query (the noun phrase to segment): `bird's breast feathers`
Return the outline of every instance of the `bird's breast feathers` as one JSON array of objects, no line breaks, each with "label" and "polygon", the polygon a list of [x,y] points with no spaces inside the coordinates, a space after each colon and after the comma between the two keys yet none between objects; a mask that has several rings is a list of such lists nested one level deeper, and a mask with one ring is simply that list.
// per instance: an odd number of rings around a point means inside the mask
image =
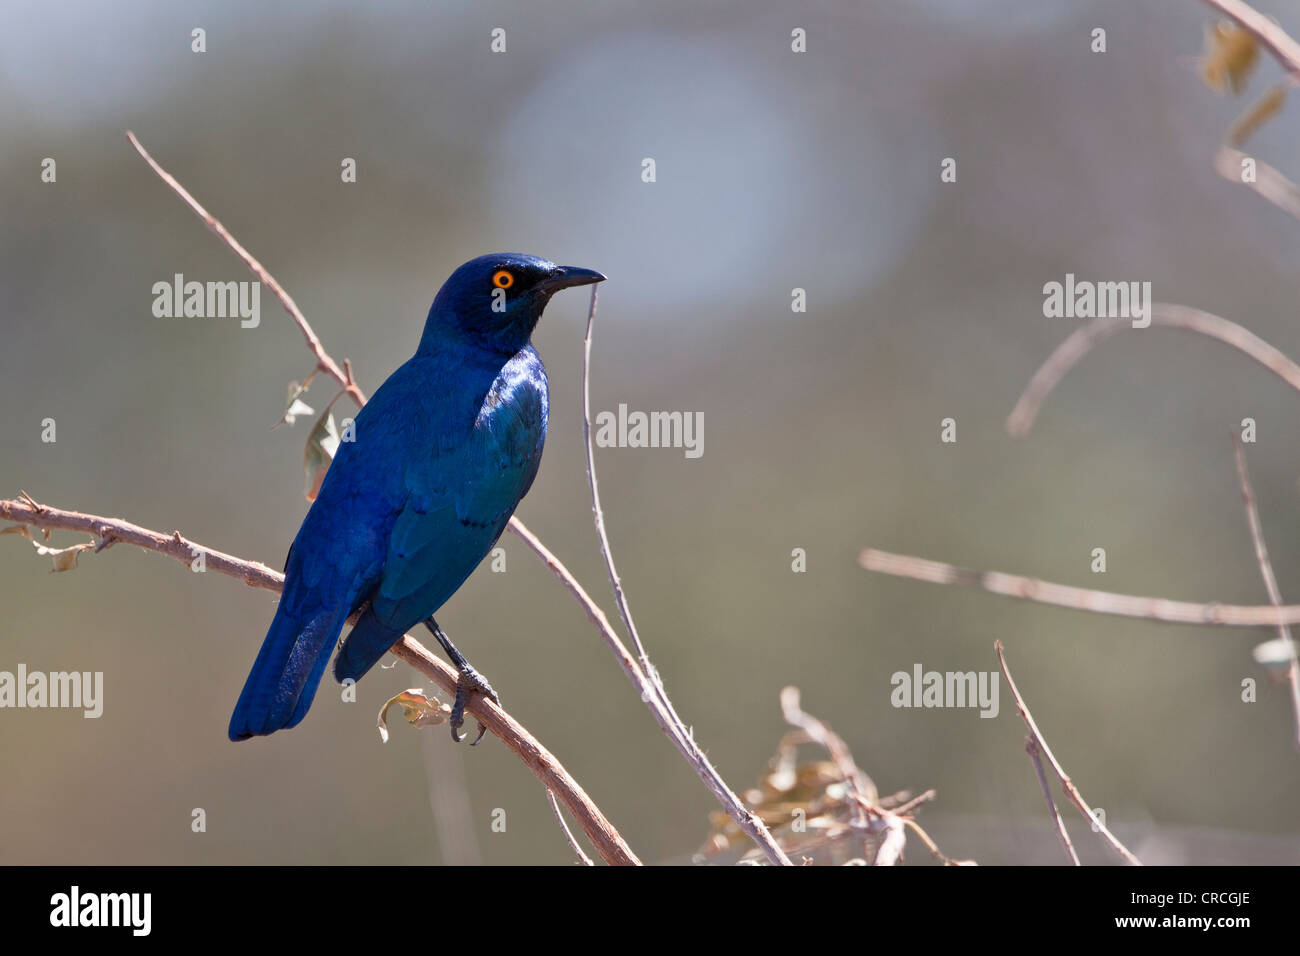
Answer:
[{"label": "bird's breast feathers", "polygon": [[535,437],[543,437],[547,426],[549,397],[547,380],[543,366],[535,351],[530,347],[513,356],[505,363],[487,391],[479,407],[474,427],[496,433],[519,431]]}]

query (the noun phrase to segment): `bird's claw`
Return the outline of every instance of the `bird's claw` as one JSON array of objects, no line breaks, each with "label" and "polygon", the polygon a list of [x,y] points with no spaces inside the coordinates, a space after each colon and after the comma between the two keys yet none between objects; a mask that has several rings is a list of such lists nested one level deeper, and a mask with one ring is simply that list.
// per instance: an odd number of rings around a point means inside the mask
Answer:
[{"label": "bird's claw", "polygon": [[[463,726],[466,706],[472,694],[476,693],[500,706],[500,698],[485,678],[475,670],[467,665],[459,673],[456,694],[450,717],[450,728],[452,737],[455,742],[461,742],[466,735],[460,735],[459,730]],[[478,735],[470,746],[478,745],[488,729],[481,722],[477,721],[479,729]]]}]

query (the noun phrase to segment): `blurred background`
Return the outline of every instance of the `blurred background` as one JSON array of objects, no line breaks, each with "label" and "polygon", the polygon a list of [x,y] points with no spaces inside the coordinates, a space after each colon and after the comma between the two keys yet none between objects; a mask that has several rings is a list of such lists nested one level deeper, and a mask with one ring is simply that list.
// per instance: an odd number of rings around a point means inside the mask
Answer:
[{"label": "blurred background", "polygon": [[[494,3],[84,3],[4,4],[0,46],[0,491],[142,524],[279,568],[304,513],[302,450],[311,418],[273,431],[289,385],[313,367],[300,335],[265,288],[256,330],[229,319],[155,319],[154,282],[252,278],[126,143],[128,128],[281,280],[337,360],[348,356],[368,393],[413,352],[433,292],[464,259],[510,249],[604,270],[594,351],[594,408],[703,412],[705,450],[604,448],[597,458],[610,535],[638,625],[679,709],[733,788],[754,784],[783,733],[778,691],[797,684],[806,709],[837,729],[882,791],[938,789],[919,817],[948,855],[991,863],[1062,862],[1006,687],[999,714],[892,708],[890,675],[899,670],[995,670],[998,638],[1039,725],[1080,788],[1139,857],[1162,863],[1300,862],[1300,770],[1286,688],[1268,684],[1249,654],[1271,632],[1170,626],[1091,615],[870,574],[855,561],[864,545],[1108,590],[1200,601],[1265,603],[1232,465],[1230,433],[1248,415],[1259,429],[1247,451],[1283,597],[1300,603],[1300,397],[1246,358],[1204,338],[1158,328],[1111,338],[1065,379],[1027,439],[1009,439],[1002,424],[1028,377],[1080,320],[1043,318],[1043,284],[1066,278],[1151,281],[1154,297],[1217,312],[1300,357],[1295,305],[1300,223],[1214,173],[1210,161],[1245,102],[1215,95],[1197,77],[1207,10],[1200,2],[960,0],[878,3]],[[58,575],[19,537],[0,538],[0,669],[104,671],[104,712],[0,710],[0,863],[567,863],[571,858],[538,783],[498,740],[455,748],[442,727],[377,737],[374,716],[385,697],[428,683],[403,665],[367,675],[350,705],[328,679],[300,728],[235,746],[225,738],[228,716],[274,611],[275,595],[121,545]],[[573,599],[509,533],[506,574],[480,569],[438,616],[515,716],[552,749],[646,862],[688,862],[705,837],[715,802],[661,733]],[[582,447],[580,383],[585,294],[556,298],[534,338],[551,374],[552,426],[540,478],[518,512],[614,615],[591,521]],[[1295,107],[1251,142],[1255,155],[1297,175]],[[1111,860],[1074,816],[1066,818],[1086,859]],[[1273,0],[1261,9],[1300,31],[1300,4]],[[304,398],[319,410],[336,389],[320,380]],[[959,441],[940,443],[940,420],[952,416]],[[1260,680],[1259,701],[1240,701],[1245,678]],[[943,158],[956,158],[957,182],[940,183]],[[1089,571],[1095,547],[1107,549],[1107,573]],[[791,52],[792,29],[807,30],[807,53]],[[1251,93],[1280,76],[1264,61]],[[57,182],[40,181],[43,158],[57,160]],[[57,420],[57,442],[41,442],[42,419]],[[494,27],[506,29],[506,52],[489,51]],[[806,289],[807,312],[791,312],[793,288]],[[807,572],[792,573],[792,549],[806,549]],[[1107,31],[1107,52],[1090,52],[1095,27]],[[193,808],[206,810],[207,832],[191,832]],[[206,30],[206,53],[191,52],[193,28]]]}]

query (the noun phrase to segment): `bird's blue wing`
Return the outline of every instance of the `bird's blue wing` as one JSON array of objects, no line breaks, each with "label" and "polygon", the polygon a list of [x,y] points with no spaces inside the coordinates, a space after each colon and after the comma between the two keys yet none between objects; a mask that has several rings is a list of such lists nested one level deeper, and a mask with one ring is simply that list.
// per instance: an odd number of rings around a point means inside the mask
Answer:
[{"label": "bird's blue wing", "polygon": [[243,739],[296,725],[306,713],[341,629],[360,597],[374,587],[382,573],[390,531],[405,500],[403,481],[406,427],[402,412],[409,398],[408,377],[395,374],[356,417],[357,441],[343,443],[291,547],[285,568],[285,585],[277,611],[234,710],[229,728],[230,739]]},{"label": "bird's blue wing", "polygon": [[489,552],[535,478],[542,454],[548,417],[547,387],[542,365],[530,348],[506,364],[484,399],[472,429],[460,443],[422,461],[410,460],[405,476],[406,500],[392,525],[382,575],[369,597],[370,606],[346,639],[334,666],[337,679],[359,679],[407,630],[429,617],[455,592]]}]

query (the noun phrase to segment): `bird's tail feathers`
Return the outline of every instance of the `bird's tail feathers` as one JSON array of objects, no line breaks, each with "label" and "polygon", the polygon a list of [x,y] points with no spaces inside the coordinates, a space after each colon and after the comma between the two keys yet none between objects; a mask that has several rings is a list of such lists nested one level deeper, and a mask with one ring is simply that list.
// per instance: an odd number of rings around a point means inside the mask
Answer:
[{"label": "bird's tail feathers", "polygon": [[367,607],[344,641],[336,657],[334,668],[335,677],[340,683],[348,679],[357,681],[377,663],[403,635],[404,629],[395,630],[382,623],[375,615],[372,607]]},{"label": "bird's tail feathers", "polygon": [[309,708],[338,635],[347,617],[348,608],[322,608],[310,614],[292,613],[282,601],[272,623],[236,705],[229,727],[229,739],[237,741],[295,726],[302,720]]}]

